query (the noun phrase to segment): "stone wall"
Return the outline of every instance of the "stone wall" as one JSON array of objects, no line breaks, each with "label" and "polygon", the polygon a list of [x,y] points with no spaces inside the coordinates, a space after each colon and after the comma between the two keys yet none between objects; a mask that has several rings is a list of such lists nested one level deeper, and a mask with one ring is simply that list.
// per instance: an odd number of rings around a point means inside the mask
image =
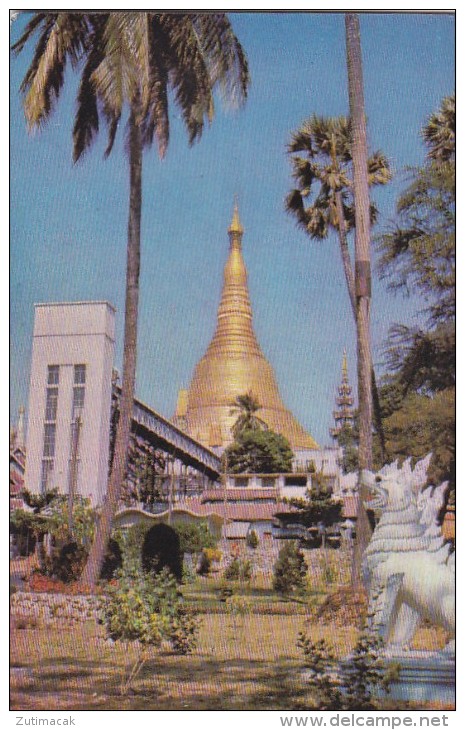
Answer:
[{"label": "stone wall", "polygon": [[[328,548],[324,550],[320,548],[310,549],[303,549],[304,556],[308,566],[308,573],[309,581],[316,585],[326,585],[330,583],[334,583],[339,585],[348,583],[350,579],[350,566],[352,550],[342,547],[337,549]],[[285,544],[286,540],[261,540],[256,549],[248,547],[245,540],[222,540],[218,545],[218,549],[223,553],[220,567],[221,572],[234,557],[250,560],[252,564],[254,574],[259,574],[271,577],[273,573],[273,568],[281,548]]]},{"label": "stone wall", "polygon": [[49,623],[55,620],[64,620],[75,623],[97,618],[103,601],[103,597],[79,595],[40,593],[18,591],[10,597],[10,610],[13,622],[19,618],[26,618],[35,619],[41,623]]}]

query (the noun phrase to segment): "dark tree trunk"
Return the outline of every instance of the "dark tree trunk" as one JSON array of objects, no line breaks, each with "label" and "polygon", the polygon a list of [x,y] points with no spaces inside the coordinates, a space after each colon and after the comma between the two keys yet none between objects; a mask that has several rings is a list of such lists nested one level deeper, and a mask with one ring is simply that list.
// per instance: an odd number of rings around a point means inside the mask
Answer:
[{"label": "dark tree trunk", "polygon": [[[355,323],[357,322],[357,310],[355,290],[355,282],[353,269],[345,229],[345,219],[341,191],[336,191],[335,196],[339,242],[342,262],[349,295],[350,301]],[[382,422],[379,395],[374,368],[372,363],[371,368],[371,381],[373,404],[373,410],[375,425],[380,441],[382,459],[384,460],[385,456],[385,442],[384,431]]]},{"label": "dark tree trunk", "polygon": [[[372,410],[371,371],[372,367],[370,331],[371,277],[369,187],[368,183],[366,127],[359,20],[358,15],[353,13],[345,14],[349,99],[352,145],[352,155],[354,171],[355,229],[355,285],[357,338],[358,398],[360,418],[359,453],[359,471],[372,468]],[[352,585],[360,584],[360,570],[362,556],[371,535],[371,530],[364,504],[367,495],[359,477],[359,499],[357,513],[357,529],[352,570]]]},{"label": "dark tree trunk", "polygon": [[142,191],[142,145],[140,129],[133,114],[130,120],[129,153],[130,177],[130,190],[127,257],[125,316],[122,385],[120,403],[120,413],[117,428],[114,455],[108,483],[108,489],[88,559],[81,578],[83,583],[94,586],[99,578],[107,546],[110,536],[113,518],[117,508],[126,474],[135,385],[137,346],[137,331],[140,263],[140,242]]}]

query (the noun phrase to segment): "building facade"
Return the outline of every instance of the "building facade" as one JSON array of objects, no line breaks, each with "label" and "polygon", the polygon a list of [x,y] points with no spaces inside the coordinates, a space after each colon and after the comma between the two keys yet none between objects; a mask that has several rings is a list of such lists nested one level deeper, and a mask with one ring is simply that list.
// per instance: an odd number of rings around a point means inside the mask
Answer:
[{"label": "building facade", "polygon": [[115,337],[115,310],[109,302],[37,303],[35,310],[27,431],[25,484],[30,491],[40,493],[53,489],[67,495],[72,489],[74,494],[90,498],[93,504],[101,503],[107,486],[110,433],[110,417]]}]

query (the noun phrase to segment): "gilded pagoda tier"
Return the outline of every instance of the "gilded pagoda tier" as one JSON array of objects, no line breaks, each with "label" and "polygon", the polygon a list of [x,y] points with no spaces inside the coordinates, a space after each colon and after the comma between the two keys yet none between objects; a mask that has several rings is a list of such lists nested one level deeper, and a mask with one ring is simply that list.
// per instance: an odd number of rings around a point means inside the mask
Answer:
[{"label": "gilded pagoda tier", "polygon": [[216,330],[205,354],[197,365],[188,392],[182,397],[182,413],[178,410],[176,417],[193,437],[211,447],[225,446],[233,440],[231,429],[237,418],[237,413],[233,409],[234,400],[240,395],[251,393],[261,406],[257,414],[271,429],[285,436],[294,449],[315,449],[319,446],[298,422],[282,401],[273,370],[260,348],[253,329],[252,312],[247,283],[247,272],[242,255],[241,242],[243,232],[236,205],[232,222],[229,228],[230,249],[224,272],[224,279],[221,300],[218,310]]}]

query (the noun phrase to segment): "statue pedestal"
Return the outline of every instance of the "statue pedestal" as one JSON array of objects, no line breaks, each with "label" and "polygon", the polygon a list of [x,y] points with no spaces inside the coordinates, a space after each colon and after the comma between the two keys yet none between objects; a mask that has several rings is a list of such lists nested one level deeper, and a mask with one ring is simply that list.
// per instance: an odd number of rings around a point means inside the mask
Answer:
[{"label": "statue pedestal", "polygon": [[386,664],[395,664],[400,666],[399,677],[391,683],[388,698],[419,702],[435,702],[446,705],[455,705],[455,656],[445,652],[409,651],[394,654],[386,651],[383,658]]}]

